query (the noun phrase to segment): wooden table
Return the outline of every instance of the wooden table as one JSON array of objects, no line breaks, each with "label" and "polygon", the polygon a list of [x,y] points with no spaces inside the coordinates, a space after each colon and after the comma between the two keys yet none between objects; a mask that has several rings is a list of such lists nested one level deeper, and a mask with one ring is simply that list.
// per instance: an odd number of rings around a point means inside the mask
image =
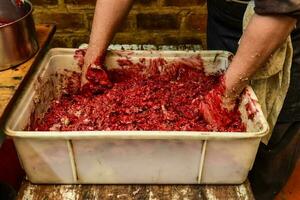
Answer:
[{"label": "wooden table", "polygon": [[250,187],[248,180],[244,184],[238,185],[218,185],[220,186],[212,185],[35,185],[25,181],[20,189],[17,200],[103,200],[107,199],[134,200],[193,200],[224,200],[250,200],[254,199]]},{"label": "wooden table", "polygon": [[[251,190],[248,180],[242,185],[169,185],[36,185],[24,180],[24,181],[18,194],[17,200],[73,200],[122,199],[137,199],[141,200],[145,199],[154,200],[166,199],[164,200],[177,199],[191,200],[202,199],[237,199],[239,200],[254,199]],[[55,31],[55,26],[51,25],[37,25],[37,33],[40,49],[36,56],[25,63],[15,68],[0,72],[0,119],[4,119],[11,104],[15,97],[14,94],[22,89],[22,82],[24,82],[32,71],[36,63],[43,56],[47,49],[47,46]]]}]

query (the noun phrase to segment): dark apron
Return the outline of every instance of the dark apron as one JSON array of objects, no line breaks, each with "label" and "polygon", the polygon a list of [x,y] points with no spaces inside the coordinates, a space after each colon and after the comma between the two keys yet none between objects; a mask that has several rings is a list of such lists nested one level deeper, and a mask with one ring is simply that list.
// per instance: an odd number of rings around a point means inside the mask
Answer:
[{"label": "dark apron", "polygon": [[[292,172],[300,153],[300,122],[300,30],[298,27],[292,34],[292,39],[294,50],[293,61],[291,71],[291,81],[287,96],[285,100],[284,105],[277,122],[268,145],[261,144],[259,148],[255,162],[249,177],[255,198],[264,200],[273,199],[283,186]],[[231,2],[228,0],[208,0],[208,13],[207,44],[209,50],[226,50],[235,53],[237,49],[239,40],[242,34],[242,28],[243,16],[247,6],[246,2],[242,3]]]}]

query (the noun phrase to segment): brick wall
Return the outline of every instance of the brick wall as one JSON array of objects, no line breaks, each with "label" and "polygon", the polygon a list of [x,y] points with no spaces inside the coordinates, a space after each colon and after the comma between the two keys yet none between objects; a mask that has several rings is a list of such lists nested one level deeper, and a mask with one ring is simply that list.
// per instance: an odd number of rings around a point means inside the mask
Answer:
[{"label": "brick wall", "polygon": [[[112,43],[127,44],[154,44],[158,45],[163,44],[201,44],[205,49],[206,37],[206,21],[207,13],[205,0],[135,0],[135,3],[128,17],[124,23],[120,28]],[[52,45],[54,47],[76,47],[82,43],[88,43],[94,11],[94,7],[96,0],[31,0],[35,8],[34,17],[36,23],[57,23],[57,30]]]}]

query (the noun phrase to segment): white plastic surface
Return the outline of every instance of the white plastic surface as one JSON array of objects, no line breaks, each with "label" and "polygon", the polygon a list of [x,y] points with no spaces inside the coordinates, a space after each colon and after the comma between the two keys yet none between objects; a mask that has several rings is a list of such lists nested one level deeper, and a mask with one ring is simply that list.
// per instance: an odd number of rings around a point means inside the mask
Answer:
[{"label": "white plastic surface", "polygon": [[[251,88],[247,88],[248,92],[244,95],[239,109],[242,115],[243,122],[247,125],[247,133],[196,132],[192,131],[102,131],[46,132],[39,132],[23,131],[30,121],[31,114],[35,111],[35,116],[41,116],[47,109],[50,101],[59,93],[60,87],[54,87],[59,80],[52,76],[55,72],[66,73],[65,69],[73,71],[80,71],[73,58],[74,49],[52,49],[47,54],[16,104],[6,124],[5,129],[6,134],[14,138],[20,159],[30,181],[34,183],[100,183],[160,183],[164,184],[169,183],[197,184],[202,183],[227,184],[241,183],[246,179],[247,175],[253,164],[260,140],[268,132],[268,125],[259,106],[256,102],[256,98]],[[108,53],[106,63],[111,67],[118,67],[116,60],[122,57],[130,56],[133,61],[137,61],[139,57],[151,58],[162,57],[171,61],[177,57],[187,57],[195,55],[201,55],[207,73],[215,73],[226,69],[229,63],[228,58],[231,54],[221,51],[132,51],[115,51]],[[248,118],[245,106],[248,102],[253,103],[258,111],[253,120]]]}]

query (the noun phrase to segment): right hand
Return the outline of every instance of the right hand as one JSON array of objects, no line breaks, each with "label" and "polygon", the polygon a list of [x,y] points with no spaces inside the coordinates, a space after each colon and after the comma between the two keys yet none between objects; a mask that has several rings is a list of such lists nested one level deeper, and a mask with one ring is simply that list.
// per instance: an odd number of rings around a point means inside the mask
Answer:
[{"label": "right hand", "polygon": [[75,52],[75,54],[74,58],[77,60],[78,64],[82,69],[81,82],[81,89],[87,93],[97,94],[100,93],[106,89],[106,88],[110,88],[112,84],[111,83],[109,79],[108,75],[106,71],[106,67],[103,64],[104,60],[104,56],[99,56],[95,54],[93,50],[89,49],[80,49]]},{"label": "right hand", "polygon": [[94,49],[90,47],[87,49],[78,50],[80,53],[80,55],[78,59],[78,63],[82,69],[81,82],[81,87],[87,83],[89,81],[87,77],[87,76],[88,69],[91,65],[94,69],[98,67],[95,66],[99,66],[98,68],[101,69],[103,69],[102,64],[103,66],[103,59],[101,58],[105,57],[100,54],[100,55],[97,54],[95,50],[92,50]]}]

